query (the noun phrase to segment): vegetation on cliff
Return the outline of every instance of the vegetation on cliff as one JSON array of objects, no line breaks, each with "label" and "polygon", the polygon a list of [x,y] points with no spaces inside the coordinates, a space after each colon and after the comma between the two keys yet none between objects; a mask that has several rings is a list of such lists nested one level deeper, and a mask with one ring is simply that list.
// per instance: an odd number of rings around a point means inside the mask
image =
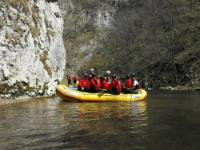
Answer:
[{"label": "vegetation on cliff", "polygon": [[[91,10],[87,13],[95,12],[91,8],[99,9],[104,3],[108,6],[115,6],[115,12],[109,28],[105,31],[103,31],[104,37],[95,41],[97,42],[93,55],[89,61],[84,63],[84,66],[79,71],[81,72],[91,67],[95,68],[100,72],[110,69],[120,75],[131,72],[137,73],[142,79],[151,80],[154,84],[154,86],[183,85],[194,86],[198,87],[200,84],[199,78],[200,74],[200,58],[199,60],[200,52],[200,35],[199,31],[200,27],[200,2],[197,0],[151,0],[147,1],[135,0],[129,0],[116,4],[112,3],[112,4],[102,0],[97,3],[92,7],[94,4],[92,0],[91,3],[83,1],[78,4],[87,10]],[[92,31],[93,35],[96,36],[97,28],[93,28],[93,23],[91,22],[82,28],[78,28],[78,34],[87,34]],[[73,34],[76,32],[68,33],[68,39],[75,39],[69,36],[74,35],[74,37],[81,37]]]}]

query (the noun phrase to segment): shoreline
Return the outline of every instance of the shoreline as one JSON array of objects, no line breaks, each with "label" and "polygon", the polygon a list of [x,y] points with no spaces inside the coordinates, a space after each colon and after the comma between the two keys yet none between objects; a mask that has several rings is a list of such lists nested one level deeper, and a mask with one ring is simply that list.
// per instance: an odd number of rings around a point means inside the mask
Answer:
[{"label": "shoreline", "polygon": [[33,101],[38,100],[46,99],[47,98],[52,98],[56,96],[41,96],[35,97],[23,96],[25,97],[9,98],[11,99],[7,98],[0,98],[0,107],[3,106],[11,105],[21,103]]},{"label": "shoreline", "polygon": [[200,91],[200,87],[196,87],[184,86],[168,86],[164,87],[159,87],[159,90],[173,91]]},{"label": "shoreline", "polygon": [[[28,102],[36,100],[40,100],[43,99],[56,97],[56,95],[52,95],[54,96],[37,96],[33,97],[29,96],[22,96],[14,98],[0,98],[0,107],[3,106],[11,105],[21,103]],[[200,91],[200,87],[196,87],[182,86],[168,86],[164,87],[160,87],[157,89],[152,89],[149,91],[172,91],[176,92],[181,91],[198,91],[198,92]],[[149,90],[147,89],[146,89],[147,91]]]}]

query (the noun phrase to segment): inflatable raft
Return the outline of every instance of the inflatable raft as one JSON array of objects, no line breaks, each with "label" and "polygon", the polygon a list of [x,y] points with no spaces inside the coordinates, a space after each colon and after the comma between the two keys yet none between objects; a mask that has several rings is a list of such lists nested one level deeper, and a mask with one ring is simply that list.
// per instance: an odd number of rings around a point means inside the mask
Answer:
[{"label": "inflatable raft", "polygon": [[133,102],[138,101],[145,100],[146,96],[147,96],[147,92],[145,90],[141,89],[136,90],[136,93],[134,94],[125,94],[121,93],[120,95],[115,95],[107,93],[91,93],[79,91],[76,88],[68,87],[64,85],[58,85],[56,88],[56,95],[63,99],[64,101],[68,101],[85,102],[120,102],[118,101],[125,102]]}]

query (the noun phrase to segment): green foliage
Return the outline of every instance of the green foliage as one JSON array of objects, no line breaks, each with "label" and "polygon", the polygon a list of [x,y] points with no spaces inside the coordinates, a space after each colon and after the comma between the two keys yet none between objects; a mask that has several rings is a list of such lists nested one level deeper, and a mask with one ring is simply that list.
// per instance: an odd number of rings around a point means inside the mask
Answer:
[{"label": "green foliage", "polygon": [[[133,0],[121,1],[109,0],[111,1],[101,0],[97,1],[93,0],[74,0],[72,1],[74,8],[68,11],[67,16],[65,16],[65,29],[64,34],[65,46],[67,50],[67,62],[69,69],[76,70],[79,66],[80,63],[84,62],[83,67],[78,71],[83,72],[92,66],[100,72],[103,72],[108,69],[118,74],[124,74],[132,72],[138,73],[141,77],[150,78],[153,80],[156,85],[161,85],[186,84],[192,80],[187,78],[189,72],[195,72],[197,75],[200,71],[198,67],[199,63],[198,59],[200,56],[200,36],[199,32],[200,28],[200,3],[196,0],[154,0],[149,1]],[[115,9],[110,28],[104,27],[100,27],[95,24],[99,14],[97,13],[101,12],[101,16],[105,11],[113,10],[111,9]],[[90,50],[89,45],[92,41],[96,44],[94,50]],[[87,58],[90,52],[92,56],[86,61],[82,61]],[[84,46],[89,48],[87,51],[82,49]]]},{"label": "green foliage", "polygon": [[94,39],[95,37],[95,32],[82,32],[84,33],[77,32],[73,32],[64,36],[65,41],[64,42],[65,47],[67,50],[67,63],[71,69],[72,68],[75,67],[77,64],[76,60],[79,60],[83,58],[89,54],[90,53],[90,49],[83,51],[80,50],[80,48],[82,45],[86,45],[86,46],[90,44],[90,41]]},{"label": "green foliage", "polygon": [[[100,72],[109,69],[117,73],[122,74],[131,72],[135,72],[156,78],[155,80],[160,81],[164,84],[176,82],[178,83],[186,80],[184,76],[190,70],[194,70],[197,63],[198,65],[197,59],[200,55],[200,36],[199,32],[200,28],[200,5],[199,1],[177,0],[172,0],[166,1],[162,0],[150,1],[146,1],[128,0],[126,4],[119,4],[114,16],[111,27],[110,29],[102,33],[103,38],[101,41],[97,41],[98,45],[91,59],[80,69],[85,70],[91,67],[98,68]],[[99,1],[95,4],[94,4],[92,0],[86,2],[84,1],[80,2],[82,7],[92,9],[91,4],[96,6],[94,7],[98,9],[102,3],[107,3],[103,1]],[[84,26],[78,33],[72,36],[72,39],[80,39],[73,43],[77,45],[81,45],[81,41],[83,41],[83,37],[79,36],[84,30]],[[95,28],[94,37],[99,34]],[[198,72],[198,68],[193,72]],[[81,54],[80,57],[84,57]],[[157,74],[163,74],[160,76]],[[164,75],[165,79],[162,79]]]}]

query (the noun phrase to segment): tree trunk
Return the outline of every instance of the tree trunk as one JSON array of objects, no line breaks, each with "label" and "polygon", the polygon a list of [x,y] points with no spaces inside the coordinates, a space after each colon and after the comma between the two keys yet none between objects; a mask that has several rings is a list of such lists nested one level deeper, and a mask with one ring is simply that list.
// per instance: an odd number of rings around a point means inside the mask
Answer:
[{"label": "tree trunk", "polygon": [[176,84],[177,80],[177,72],[175,62],[175,50],[174,41],[175,39],[173,30],[174,26],[174,7],[172,3],[173,2],[169,2],[170,8],[170,24],[171,28],[170,39],[170,47],[171,59],[170,61],[172,65],[172,70],[173,84]]}]

